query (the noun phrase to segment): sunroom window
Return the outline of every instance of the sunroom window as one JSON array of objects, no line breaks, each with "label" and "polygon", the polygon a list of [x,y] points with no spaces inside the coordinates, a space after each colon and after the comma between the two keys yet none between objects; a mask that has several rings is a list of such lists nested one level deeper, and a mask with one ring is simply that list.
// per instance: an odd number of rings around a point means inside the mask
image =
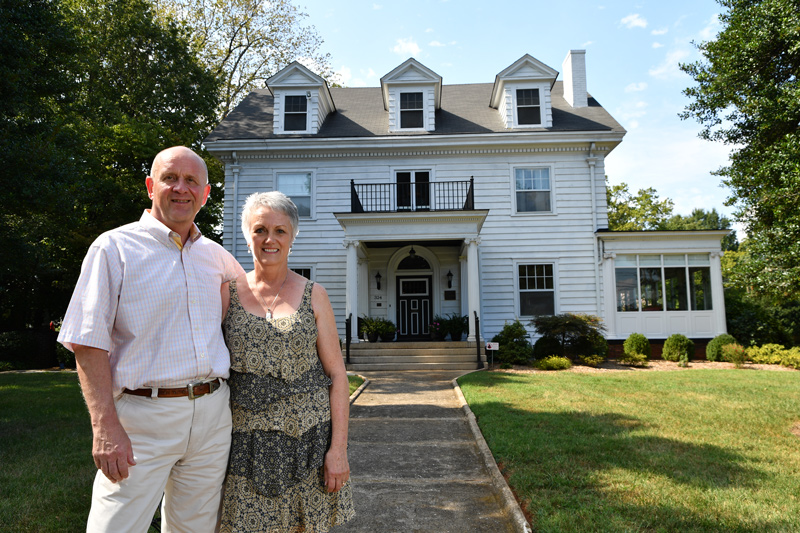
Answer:
[{"label": "sunroom window", "polygon": [[625,312],[676,311],[712,310],[710,271],[710,263],[708,254],[675,254],[673,255],[618,255],[615,262],[616,302],[617,311]]}]

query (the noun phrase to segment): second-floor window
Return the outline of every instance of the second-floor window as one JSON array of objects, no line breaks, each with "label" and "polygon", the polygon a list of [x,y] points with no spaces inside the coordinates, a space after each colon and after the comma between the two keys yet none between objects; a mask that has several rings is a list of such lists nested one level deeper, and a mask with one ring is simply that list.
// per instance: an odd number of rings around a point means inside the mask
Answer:
[{"label": "second-floor window", "polygon": [[543,168],[515,168],[516,209],[517,213],[536,212],[552,212],[551,199],[550,169],[546,167]]},{"label": "second-floor window", "polygon": [[400,128],[424,128],[423,103],[423,92],[409,92],[407,93],[400,93]]},{"label": "second-floor window", "polygon": [[312,176],[310,172],[301,172],[299,173],[279,173],[277,176],[277,189],[290,197],[293,202],[297,207],[299,216],[304,217],[311,217],[312,191]]},{"label": "second-floor window", "polygon": [[517,97],[517,121],[518,125],[541,125],[541,107],[540,102],[539,89],[519,89],[516,91]]},{"label": "second-floor window", "polygon": [[284,131],[307,131],[307,100],[306,96],[285,96],[284,124]]}]

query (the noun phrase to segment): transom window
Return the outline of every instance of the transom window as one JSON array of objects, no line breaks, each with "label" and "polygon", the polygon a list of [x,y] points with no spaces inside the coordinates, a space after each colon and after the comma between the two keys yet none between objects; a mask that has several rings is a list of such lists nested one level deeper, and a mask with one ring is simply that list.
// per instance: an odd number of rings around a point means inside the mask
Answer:
[{"label": "transom window", "polygon": [[712,306],[709,256],[705,254],[681,254],[679,255],[618,255],[615,261],[615,274],[617,302],[617,310],[623,312],[711,310]]},{"label": "transom window", "polygon": [[302,173],[279,173],[277,176],[277,189],[291,198],[298,210],[298,215],[307,217],[311,216],[312,176],[310,172],[304,172]]},{"label": "transom window", "polygon": [[400,128],[424,128],[423,105],[423,92],[409,92],[407,93],[400,93]]},{"label": "transom window", "polygon": [[551,202],[550,169],[546,167],[542,168],[515,168],[516,212],[552,212]]},{"label": "transom window", "polygon": [[284,131],[307,131],[307,106],[308,101],[306,96],[285,96],[284,123]]},{"label": "transom window", "polygon": [[519,264],[518,269],[519,303],[519,316],[555,315],[555,297],[553,264]]},{"label": "transom window", "polygon": [[541,125],[541,107],[540,102],[539,89],[519,89],[516,91],[517,99],[517,121],[519,125]]}]

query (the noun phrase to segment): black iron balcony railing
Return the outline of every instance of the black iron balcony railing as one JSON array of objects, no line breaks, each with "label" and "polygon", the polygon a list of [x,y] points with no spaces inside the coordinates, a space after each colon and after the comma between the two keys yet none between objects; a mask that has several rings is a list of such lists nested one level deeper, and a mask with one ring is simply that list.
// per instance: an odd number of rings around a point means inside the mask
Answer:
[{"label": "black iron balcony railing", "polygon": [[420,211],[447,211],[474,210],[474,177],[467,181],[425,182],[375,183],[361,183],[357,184],[351,179],[351,213],[379,212]]}]

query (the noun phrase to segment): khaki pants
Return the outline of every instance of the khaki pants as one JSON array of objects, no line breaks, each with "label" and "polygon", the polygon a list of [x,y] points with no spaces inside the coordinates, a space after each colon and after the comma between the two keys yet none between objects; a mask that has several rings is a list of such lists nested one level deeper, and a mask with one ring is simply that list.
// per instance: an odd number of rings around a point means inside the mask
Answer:
[{"label": "khaki pants", "polygon": [[163,494],[162,515],[162,532],[212,533],[217,526],[222,487],[228,460],[231,438],[231,414],[229,404],[230,392],[226,382],[218,390],[192,401],[187,398],[152,398],[123,394],[116,400],[117,414],[131,441],[136,465],[129,468],[129,477],[119,483],[111,483],[99,470],[94,481],[91,509],[86,532],[146,532]]}]

